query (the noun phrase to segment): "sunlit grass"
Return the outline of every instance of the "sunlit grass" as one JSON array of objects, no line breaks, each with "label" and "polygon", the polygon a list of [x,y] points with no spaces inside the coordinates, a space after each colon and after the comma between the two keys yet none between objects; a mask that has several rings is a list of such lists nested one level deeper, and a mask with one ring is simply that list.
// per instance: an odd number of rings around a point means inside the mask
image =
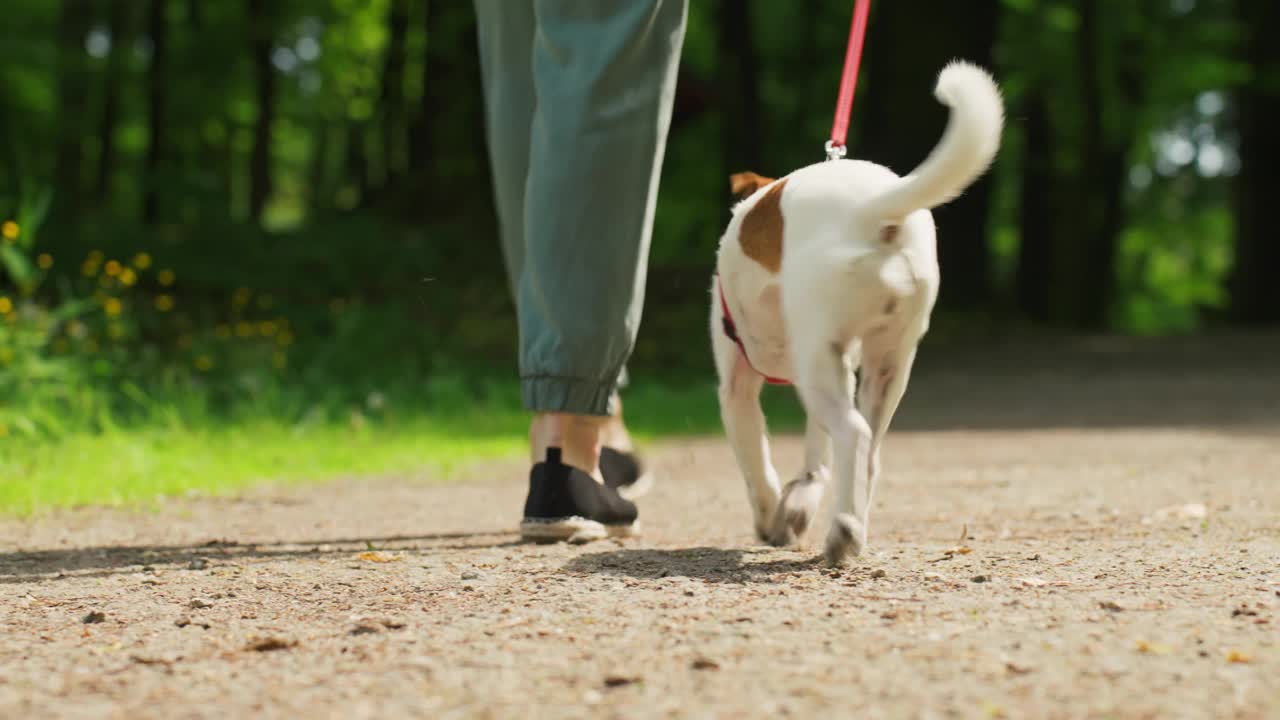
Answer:
[{"label": "sunlit grass", "polygon": [[[290,421],[265,415],[247,419],[241,414],[228,421],[200,414],[174,423],[171,413],[167,422],[145,422],[96,432],[73,430],[56,437],[25,437],[12,434],[0,439],[0,513],[26,515],[50,509],[85,505],[146,506],[166,497],[194,494],[227,494],[258,485],[309,483],[354,476],[371,477],[411,474],[446,481],[470,464],[518,457],[525,451],[527,416],[518,404],[518,389],[513,379],[483,399],[471,403],[459,392],[447,406],[414,412],[395,406],[379,417],[334,417],[320,422]],[[658,386],[638,379],[626,393],[626,416],[639,442],[655,443],[674,436],[720,433],[720,424],[713,381]],[[773,430],[795,430],[801,416],[788,390],[769,390],[764,399]]]}]

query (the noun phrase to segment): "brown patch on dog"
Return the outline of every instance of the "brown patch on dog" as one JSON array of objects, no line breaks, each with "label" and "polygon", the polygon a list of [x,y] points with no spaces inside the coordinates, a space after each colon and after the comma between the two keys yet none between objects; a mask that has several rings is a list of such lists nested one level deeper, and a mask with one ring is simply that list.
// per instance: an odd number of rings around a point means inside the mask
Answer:
[{"label": "brown patch on dog", "polygon": [[885,244],[891,244],[896,240],[901,226],[895,225],[886,225],[881,230],[881,241]]},{"label": "brown patch on dog", "polygon": [[887,302],[885,306],[883,311],[885,315],[890,315],[895,311],[897,304],[896,298],[890,298]]},{"label": "brown patch on dog", "polygon": [[783,250],[783,234],[784,222],[780,207],[781,197],[786,184],[784,180],[773,184],[747,213],[743,220],[740,231],[739,240],[744,254],[772,273],[777,273],[780,268]]},{"label": "brown patch on dog", "polygon": [[774,182],[774,178],[768,178],[749,171],[734,174],[730,176],[730,185],[732,194],[739,199],[744,199],[760,189]]}]

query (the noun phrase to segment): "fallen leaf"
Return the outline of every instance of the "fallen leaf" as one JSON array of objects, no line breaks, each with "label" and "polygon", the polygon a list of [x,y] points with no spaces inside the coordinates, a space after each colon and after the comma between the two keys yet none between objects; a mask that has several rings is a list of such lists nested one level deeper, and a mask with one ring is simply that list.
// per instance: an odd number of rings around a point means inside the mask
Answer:
[{"label": "fallen leaf", "polygon": [[633,684],[640,681],[640,677],[635,677],[616,675],[606,676],[604,681],[605,686],[611,688],[620,687]]},{"label": "fallen leaf", "polygon": [[965,523],[962,528],[962,532],[960,536],[959,543],[961,546],[967,540],[968,534],[967,523]]},{"label": "fallen leaf", "polygon": [[296,645],[296,642],[276,637],[268,637],[251,642],[246,649],[257,652],[266,652],[290,649]]},{"label": "fallen leaf", "polygon": [[387,563],[400,560],[402,556],[390,556],[378,551],[366,551],[358,554],[356,559],[378,563]]},{"label": "fallen leaf", "polygon": [[106,618],[105,613],[98,611],[91,611],[81,620],[85,624],[93,624],[102,623]]},{"label": "fallen leaf", "polygon": [[1232,650],[1227,653],[1226,659],[1230,663],[1252,663],[1252,656],[1237,650]]},{"label": "fallen leaf", "polygon": [[1100,601],[1099,606],[1103,609],[1112,612],[1120,612],[1124,610],[1122,606],[1113,601],[1108,600],[1106,601]]},{"label": "fallen leaf", "polygon": [[1007,671],[1016,675],[1023,675],[1031,672],[1032,668],[1010,661],[1006,661],[1005,666]]},{"label": "fallen leaf", "polygon": [[1152,643],[1145,641],[1138,641],[1136,647],[1139,652],[1144,654],[1159,655],[1167,655],[1172,652],[1172,648],[1168,645],[1157,643]]},{"label": "fallen leaf", "polygon": [[1159,520],[1167,519],[1172,517],[1182,519],[1203,519],[1207,517],[1207,509],[1205,505],[1201,503],[1186,503],[1188,504],[1174,505],[1158,509],[1152,513],[1152,518]]},{"label": "fallen leaf", "polygon": [[706,658],[699,658],[694,660],[691,666],[696,670],[716,670],[720,669],[720,665],[713,660]]}]

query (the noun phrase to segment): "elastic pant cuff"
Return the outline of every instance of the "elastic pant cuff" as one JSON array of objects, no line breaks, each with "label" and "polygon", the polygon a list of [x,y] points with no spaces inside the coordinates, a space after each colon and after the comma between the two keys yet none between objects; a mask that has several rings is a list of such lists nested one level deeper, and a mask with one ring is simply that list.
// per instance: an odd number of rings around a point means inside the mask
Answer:
[{"label": "elastic pant cuff", "polygon": [[616,387],[615,383],[606,383],[569,378],[540,376],[521,378],[523,404],[529,410],[535,412],[556,412],[603,416],[615,413],[611,401]]}]

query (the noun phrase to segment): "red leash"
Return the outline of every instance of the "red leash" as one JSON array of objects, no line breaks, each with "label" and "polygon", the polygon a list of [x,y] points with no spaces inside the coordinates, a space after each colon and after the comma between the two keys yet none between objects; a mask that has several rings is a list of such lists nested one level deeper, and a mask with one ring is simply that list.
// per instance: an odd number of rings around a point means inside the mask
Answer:
[{"label": "red leash", "polygon": [[863,47],[870,4],[870,0],[857,0],[854,11],[834,120],[829,141],[826,145],[827,158],[833,160],[843,158],[846,153],[846,141],[851,111]]},{"label": "red leash", "polygon": [[[828,160],[842,159],[846,154],[846,140],[869,12],[870,0],[856,0],[834,119],[830,139],[825,145]],[[722,313],[722,328],[726,336],[737,345],[745,363],[771,385],[791,385],[787,379],[768,376],[761,373],[751,363],[730,312],[719,277],[716,281]]]}]

